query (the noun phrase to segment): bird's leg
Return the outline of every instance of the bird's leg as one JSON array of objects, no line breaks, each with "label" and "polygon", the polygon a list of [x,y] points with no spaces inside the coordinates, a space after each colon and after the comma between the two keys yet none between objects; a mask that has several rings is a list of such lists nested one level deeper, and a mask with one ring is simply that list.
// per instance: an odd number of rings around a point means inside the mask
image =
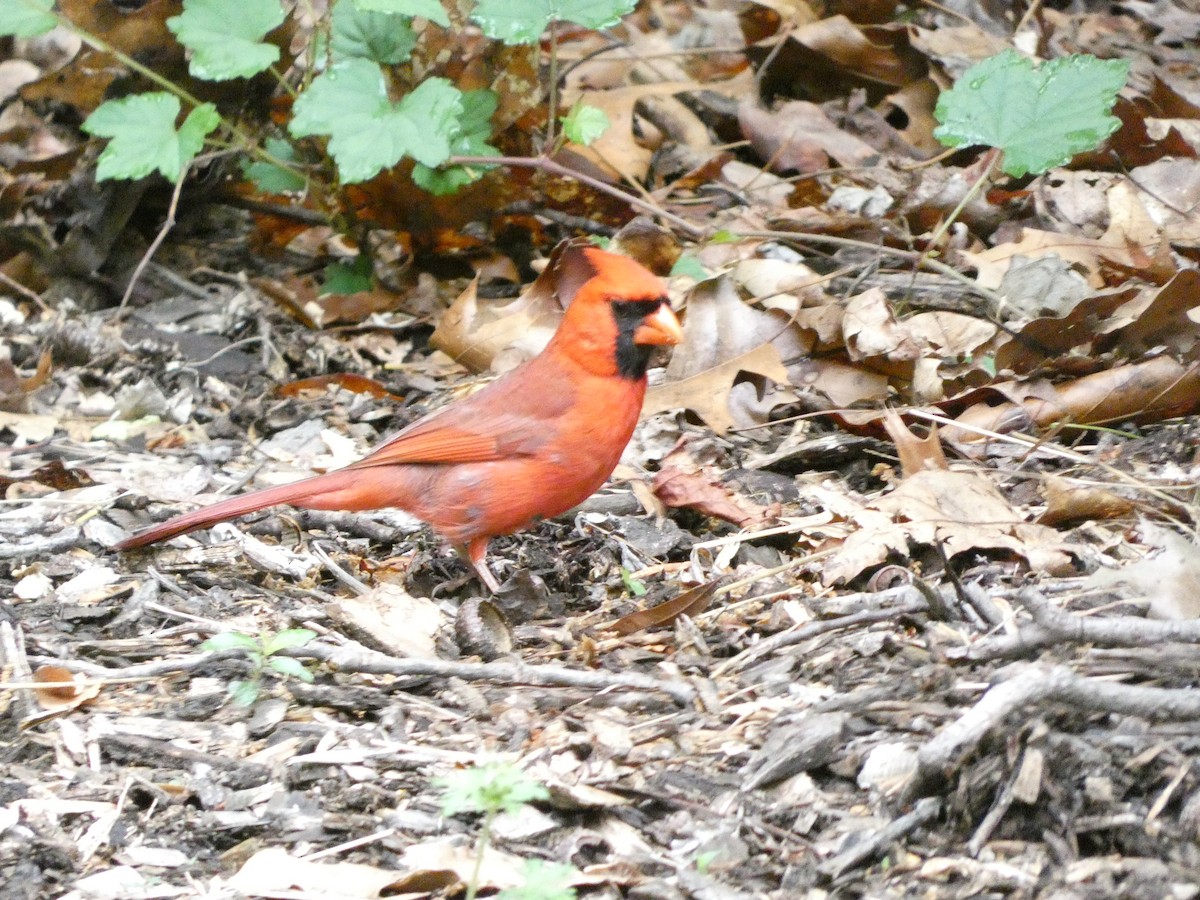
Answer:
[{"label": "bird's leg", "polygon": [[498,594],[500,589],[499,583],[487,565],[485,558],[486,550],[489,538],[481,537],[472,541],[461,551],[469,560],[479,577],[481,581],[491,594]]}]

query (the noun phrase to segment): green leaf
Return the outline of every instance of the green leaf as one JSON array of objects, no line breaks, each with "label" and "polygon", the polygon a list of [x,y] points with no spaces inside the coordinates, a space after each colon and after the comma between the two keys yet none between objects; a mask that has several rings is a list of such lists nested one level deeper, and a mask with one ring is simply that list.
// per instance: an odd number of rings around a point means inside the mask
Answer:
[{"label": "green leaf", "polygon": [[[451,155],[462,156],[500,156],[500,151],[486,142],[491,135],[491,119],[498,105],[498,97],[494,92],[484,89],[465,92],[462,96],[463,113],[455,124],[451,138]],[[484,165],[456,166],[440,169],[419,164],[414,168],[413,179],[418,186],[439,196],[454,193],[462,187],[478,179],[493,167]]]},{"label": "green leaf", "polygon": [[201,650],[216,652],[237,649],[255,651],[259,649],[260,645],[257,638],[240,632],[230,631],[219,633],[210,637],[201,644]]},{"label": "green leaf", "polygon": [[1110,113],[1119,90],[1124,86],[1129,67],[1128,60],[1101,60],[1089,55],[1075,55],[1053,60],[1035,69],[1032,62],[1011,49],[969,67],[952,89],[940,96],[934,114],[942,124],[933,135],[946,146],[988,145],[1004,151],[1002,170],[1015,178],[1031,172],[1038,174],[1065,163],[1079,152],[1093,149],[1119,128],[1120,121]]},{"label": "green leaf", "polygon": [[382,72],[377,65],[362,59],[349,59],[337,63],[316,79],[294,104],[290,131],[294,136],[329,135],[329,151],[338,166],[343,182],[360,182],[395,164],[406,155],[428,166],[438,166],[450,155],[450,140],[462,111],[462,94],[443,78],[428,78],[398,104],[389,101]]},{"label": "green leaf", "polygon": [[289,657],[277,657],[269,658],[267,665],[273,670],[285,676],[294,677],[306,683],[311,683],[315,680],[312,672],[305,667],[301,660]]},{"label": "green leaf", "polygon": [[263,642],[263,653],[267,656],[271,656],[283,649],[302,646],[315,638],[318,634],[310,629],[296,628],[278,632]]},{"label": "green leaf", "polygon": [[470,17],[480,25],[487,36],[509,44],[532,43],[538,40],[552,21],[569,21],[590,29],[599,29],[614,26],[636,6],[636,0],[480,0]]},{"label": "green leaf", "polygon": [[164,92],[152,92],[105,102],[92,113],[81,127],[90,134],[111,139],[99,158],[96,176],[98,180],[142,178],[156,170],[171,182],[177,181],[185,166],[202,150],[204,137],[219,125],[220,118],[213,104],[203,104],[191,111],[180,128],[176,131],[174,123],[181,109],[178,98]]},{"label": "green leaf", "polygon": [[[258,189],[264,192],[277,194],[302,192],[308,184],[303,175],[291,169],[263,160],[243,160],[241,168],[244,176],[252,181]],[[264,150],[273,157],[284,163],[296,160],[295,150],[290,143],[279,138],[267,138],[264,143]]]},{"label": "green leaf", "polygon": [[334,7],[332,17],[330,50],[334,60],[361,58],[388,65],[404,62],[410,57],[416,41],[416,35],[411,26],[409,17],[393,13],[362,9],[350,0],[340,0]]},{"label": "green leaf", "polygon": [[58,20],[51,12],[55,0],[0,0],[0,36],[13,36],[21,38],[33,37],[49,31],[58,24]]},{"label": "green leaf", "polygon": [[283,22],[285,13],[278,0],[183,0],[183,13],[167,20],[167,26],[192,53],[188,71],[195,77],[214,81],[253,76],[264,70],[279,59],[279,47],[261,42],[265,35]]},{"label": "green leaf", "polygon": [[712,234],[707,241],[714,244],[731,243],[739,241],[739,236],[727,229],[720,229]]},{"label": "green leaf", "polygon": [[710,277],[707,271],[697,258],[688,254],[682,254],[673,265],[670,274],[672,276],[686,276],[698,281],[703,281]]},{"label": "green leaf", "polygon": [[575,900],[577,894],[572,884],[579,874],[572,866],[536,859],[525,859],[523,863],[524,885],[500,891],[496,896],[496,900]]},{"label": "green leaf", "polygon": [[514,812],[530,801],[548,799],[549,793],[543,785],[527,776],[518,768],[508,763],[498,762],[455,772],[438,781],[444,790],[441,806],[444,814],[448,816],[467,811],[493,814],[501,812]]},{"label": "green leaf", "polygon": [[373,267],[369,256],[361,252],[351,263],[334,263],[327,265],[324,271],[324,279],[320,292],[320,296],[353,294],[369,290],[373,287]]},{"label": "green leaf", "polygon": [[577,101],[567,115],[562,118],[563,132],[570,141],[587,146],[597,139],[610,127],[611,123],[604,111],[596,107],[585,105]]},{"label": "green leaf", "polygon": [[230,683],[228,690],[228,695],[235,704],[241,706],[252,706],[258,697],[260,692],[260,685],[258,681],[249,681],[237,680]]},{"label": "green leaf", "polygon": [[352,0],[363,11],[373,11],[425,18],[443,27],[448,27],[450,23],[449,17],[439,0]]},{"label": "green leaf", "polygon": [[620,577],[626,589],[631,596],[636,597],[642,597],[647,593],[647,589],[644,583],[638,579],[635,579],[630,571],[624,567],[620,567]]}]

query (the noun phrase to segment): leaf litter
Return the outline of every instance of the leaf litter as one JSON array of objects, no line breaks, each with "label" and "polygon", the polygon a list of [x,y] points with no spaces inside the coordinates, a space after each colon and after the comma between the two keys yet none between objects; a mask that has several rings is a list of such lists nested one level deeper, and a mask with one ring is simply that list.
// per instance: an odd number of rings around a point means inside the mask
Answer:
[{"label": "leaf litter", "polygon": [[[50,101],[86,116],[116,77],[110,62],[76,46],[30,56],[0,117],[7,143],[0,207],[28,230],[1,233],[4,458],[0,550],[9,601],[0,628],[0,878],[13,897],[458,895],[475,862],[471,815],[443,815],[434,779],[503,755],[551,791],[498,829],[481,878],[489,890],[519,885],[522,858],[571,863],[583,897],[1195,896],[1200,799],[1194,737],[1196,406],[1196,104],[1194,39],[1200,18],[1181,3],[1127,3],[1112,15],[1042,8],[1016,23],[981,5],[972,24],[929,7],[893,24],[894,3],[828,16],[805,4],[761,3],[736,16],[686,3],[632,15],[615,50],[592,36],[566,41],[569,95],[599,104],[616,126],[577,159],[643,184],[661,209],[736,239],[671,248],[689,261],[669,283],[688,336],[665,368],[615,485],[572,514],[496,544],[504,586],[481,615],[464,568],[406,516],[280,511],[120,561],[106,550],[135,526],[204,497],[335,465],[536,347],[552,330],[544,296],[511,297],[512,282],[529,280],[525,253],[434,233],[413,209],[463,224],[539,194],[523,176],[490,181],[451,203],[420,199],[383,177],[358,195],[399,265],[374,273],[389,288],[329,300],[304,270],[337,251],[327,227],[199,205],[201,222],[167,242],[124,320],[105,314],[104,285],[129,278],[114,237],[145,241],[113,213],[107,238],[82,229],[70,170],[83,138],[44,115]],[[938,90],[1009,43],[1079,49],[1136,61],[1106,146],[1028,180],[997,179],[973,201],[966,190],[991,160],[963,155],[931,164]],[[253,674],[245,655],[200,648],[222,631],[265,637],[300,627],[318,637],[280,652],[311,670],[314,683],[267,673],[251,707],[228,704],[228,686]],[[564,213],[615,229],[629,217],[590,195],[550,189],[545,221],[513,212],[507,224],[552,245]],[[126,50],[172,48],[160,10],[95,31]],[[83,243],[101,274],[98,294],[56,262]],[[467,274],[479,282],[415,272],[412,249]],[[937,247],[928,238],[962,199],[960,220]],[[515,92],[502,115],[515,123],[531,100]],[[282,256],[248,258],[246,241]],[[122,206],[106,189],[97,208]]]}]

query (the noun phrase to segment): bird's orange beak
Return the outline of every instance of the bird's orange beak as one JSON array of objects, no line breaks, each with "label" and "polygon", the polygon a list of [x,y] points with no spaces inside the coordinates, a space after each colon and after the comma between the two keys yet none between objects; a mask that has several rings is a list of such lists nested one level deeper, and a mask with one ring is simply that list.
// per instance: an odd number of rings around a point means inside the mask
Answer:
[{"label": "bird's orange beak", "polygon": [[633,333],[633,343],[641,345],[672,345],[680,343],[683,339],[683,332],[680,322],[668,304],[664,301],[655,312],[644,320]]}]

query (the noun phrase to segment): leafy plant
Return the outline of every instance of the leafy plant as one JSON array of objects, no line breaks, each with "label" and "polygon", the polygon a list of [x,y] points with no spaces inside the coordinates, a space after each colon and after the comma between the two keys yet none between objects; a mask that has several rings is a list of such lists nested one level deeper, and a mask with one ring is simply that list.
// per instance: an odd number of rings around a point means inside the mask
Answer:
[{"label": "leafy plant", "polygon": [[1084,53],[1052,60],[1036,68],[1031,60],[1011,49],[972,65],[938,101],[934,113],[940,124],[933,135],[947,147],[986,145],[999,151],[948,218],[929,240],[933,246],[984,186],[996,168],[1013,177],[1042,173],[1067,162],[1076,154],[1096,148],[1120,126],[1120,120],[1110,114],[1117,95],[1125,83],[1129,68],[1128,60],[1102,60]]},{"label": "leafy plant", "polygon": [[[277,0],[183,0],[182,12],[165,22],[188,61],[188,73],[200,86],[271,77],[293,99],[282,131],[263,109],[257,117],[242,103],[235,121],[223,107],[197,98],[197,89],[171,80],[77,25],[50,0],[0,0],[0,36],[34,37],[58,25],[75,32],[90,48],[109,54],[157,89],[106,101],[89,114],[83,127],[88,134],[109,140],[96,166],[96,179],[137,179],[156,172],[177,183],[203,151],[231,149],[247,157],[241,170],[261,191],[308,195],[344,231],[353,232],[358,206],[345,195],[346,186],[367,181],[410,160],[412,183],[437,195],[456,192],[491,169],[490,160],[504,161],[493,142],[497,96],[490,90],[462,91],[416,54],[431,35],[435,42],[463,27],[438,0],[331,0],[297,66],[282,58],[289,16],[307,16],[310,8],[302,4],[291,13]],[[551,34],[550,110],[545,151],[549,155],[564,139],[589,144],[609,125],[602,111],[579,105],[563,117],[561,136],[554,138],[554,27],[560,21],[597,29],[613,25],[634,8],[636,0],[482,0],[467,14],[489,38],[508,44],[534,44],[548,28]],[[509,164],[528,163],[534,157],[516,157]],[[461,18],[461,4],[446,4]]]},{"label": "leafy plant", "polygon": [[242,651],[252,664],[252,674],[248,679],[231,681],[227,691],[234,703],[244,706],[253,705],[261,691],[263,677],[268,670],[309,683],[313,681],[313,674],[296,658],[276,655],[283,650],[303,646],[316,637],[316,632],[302,628],[284,630],[269,636],[254,636],[234,631],[218,633],[201,644],[201,649],[214,652],[236,650]]},{"label": "leafy plant", "polygon": [[1101,60],[1091,55],[1079,54],[1052,60],[1035,68],[1033,62],[1011,49],[969,67],[951,90],[940,95],[934,114],[941,124],[933,135],[946,146],[989,145],[1002,151],[1001,170],[1015,178],[1030,173],[1039,174],[1069,161],[1077,153],[1093,149],[1120,127],[1120,120],[1110,113],[1119,91],[1124,86],[1130,65],[1128,60]]},{"label": "leafy plant", "polygon": [[[485,852],[490,843],[492,826],[496,817],[503,812],[514,813],[531,801],[548,799],[549,793],[544,786],[527,776],[518,767],[502,762],[495,762],[455,772],[437,781],[443,790],[442,813],[447,816],[465,812],[482,813],[483,819],[477,841],[475,868],[468,886],[467,899],[472,900],[478,892],[481,867]],[[525,867],[526,885],[502,891],[499,896],[508,900],[573,900],[576,892],[569,886],[574,873],[571,867],[528,860]]]},{"label": "leafy plant", "polygon": [[[293,138],[324,137],[340,184],[361,182],[409,157],[425,168],[416,183],[444,192],[481,175],[483,168],[459,168],[451,178],[436,178],[430,171],[447,164],[452,154],[495,157],[500,152],[487,143],[495,101],[488,91],[463,92],[441,77],[427,77],[396,100],[390,98],[398,86],[387,67],[408,63],[417,41],[413,18],[425,18],[425,28],[451,28],[451,19],[437,0],[337,0],[317,34],[328,35],[325,60],[316,59],[315,77],[298,86],[287,129]],[[97,178],[137,178],[156,170],[174,182],[203,148],[203,140],[223,126],[215,141],[232,141],[242,152],[259,155],[259,145],[181,87],[162,79],[92,34],[80,31],[47,0],[0,0],[0,36],[32,37],[60,24],[74,31],[90,46],[111,53],[132,69],[156,82],[162,90],[105,102],[90,115],[85,130],[111,140]],[[190,55],[189,74],[197,80],[219,82],[255,77],[280,61],[280,49],[266,38],[283,23],[287,14],[278,0],[184,0],[182,13],[167,20],[167,26]],[[489,37],[511,44],[531,43],[556,22],[570,22],[590,28],[609,27],[634,8],[634,0],[482,0],[470,15]],[[593,139],[606,124],[601,111],[582,109],[572,111],[571,130],[582,143]],[[182,105],[189,107],[183,125],[173,127]],[[283,168],[300,168],[287,161]]]},{"label": "leafy plant", "polygon": [[497,895],[497,900],[575,900],[577,894],[572,884],[577,872],[572,866],[556,863],[552,863],[537,859],[524,860],[523,873],[526,882],[521,886],[502,890]]}]

